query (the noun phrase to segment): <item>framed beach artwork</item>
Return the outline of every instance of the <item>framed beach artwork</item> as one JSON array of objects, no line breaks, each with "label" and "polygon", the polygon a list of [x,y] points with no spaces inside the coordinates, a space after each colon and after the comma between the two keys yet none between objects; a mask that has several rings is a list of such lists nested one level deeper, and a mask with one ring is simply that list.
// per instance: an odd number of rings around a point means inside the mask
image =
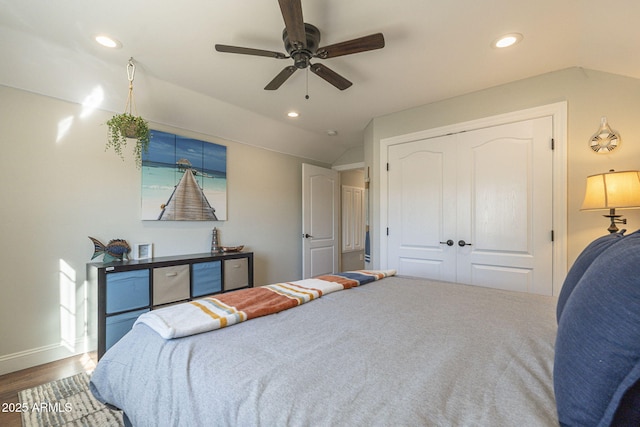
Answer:
[{"label": "framed beach artwork", "polygon": [[159,131],[151,130],[152,135],[147,152],[142,154],[142,187],[141,191],[142,205],[142,220],[179,221],[221,221],[227,219],[227,199],[226,146]]}]

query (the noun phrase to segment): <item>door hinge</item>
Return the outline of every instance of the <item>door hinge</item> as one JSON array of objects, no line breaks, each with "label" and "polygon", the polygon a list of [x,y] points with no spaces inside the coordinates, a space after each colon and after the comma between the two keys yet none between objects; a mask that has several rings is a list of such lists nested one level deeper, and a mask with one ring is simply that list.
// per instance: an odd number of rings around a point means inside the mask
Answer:
[{"label": "door hinge", "polygon": [[554,230],[551,230],[551,242],[554,242]]},{"label": "door hinge", "polygon": [[386,235],[389,236],[389,227],[387,227],[386,230]]},{"label": "door hinge", "polygon": [[551,138],[551,150],[555,150],[555,142],[554,138]]},{"label": "door hinge", "polygon": [[386,166],[386,170],[389,171],[389,164],[387,161]]}]

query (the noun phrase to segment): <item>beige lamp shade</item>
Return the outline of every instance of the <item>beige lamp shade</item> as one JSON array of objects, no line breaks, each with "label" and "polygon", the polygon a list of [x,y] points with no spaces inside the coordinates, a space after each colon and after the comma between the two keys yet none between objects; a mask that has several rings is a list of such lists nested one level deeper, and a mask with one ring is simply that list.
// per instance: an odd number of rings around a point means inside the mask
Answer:
[{"label": "beige lamp shade", "polygon": [[585,195],[581,210],[605,209],[636,208],[640,207],[640,171],[626,171],[616,172],[612,171],[604,174],[594,175],[587,177],[587,183]]}]

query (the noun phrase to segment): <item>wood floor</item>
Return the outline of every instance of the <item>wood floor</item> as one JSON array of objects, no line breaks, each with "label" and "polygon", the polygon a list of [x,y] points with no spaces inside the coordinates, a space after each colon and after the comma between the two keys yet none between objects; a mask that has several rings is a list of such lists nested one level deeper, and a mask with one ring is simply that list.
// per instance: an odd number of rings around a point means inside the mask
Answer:
[{"label": "wood floor", "polygon": [[12,407],[11,403],[18,403],[18,392],[35,386],[59,379],[71,376],[81,372],[88,372],[93,370],[97,362],[97,354],[94,352],[80,355],[19,371],[0,376],[0,426],[5,427],[22,427],[21,414],[17,412],[5,412]]}]

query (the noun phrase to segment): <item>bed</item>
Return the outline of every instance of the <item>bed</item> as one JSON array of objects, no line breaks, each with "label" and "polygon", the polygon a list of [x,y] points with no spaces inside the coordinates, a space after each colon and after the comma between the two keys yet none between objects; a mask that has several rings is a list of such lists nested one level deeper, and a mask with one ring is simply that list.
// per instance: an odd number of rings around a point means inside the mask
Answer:
[{"label": "bed", "polygon": [[[640,426],[640,231],[625,236],[623,231],[598,238],[584,249],[571,267],[558,298],[397,276],[387,272],[353,272],[234,292],[220,296],[220,315],[214,321],[193,313],[192,305],[180,305],[150,312],[102,357],[91,378],[90,389],[99,401],[123,410],[126,424],[137,426],[206,426],[210,425],[273,426],[397,425],[410,426]],[[246,305],[247,310],[231,310]]]},{"label": "bed", "polygon": [[139,323],[102,357],[91,379],[91,390],[100,401],[124,410],[126,420],[134,426],[181,425],[228,425],[257,426],[414,425],[549,426],[558,424],[553,384],[554,345],[556,336],[556,298],[425,280],[393,276],[324,295],[296,307],[210,331],[167,340],[145,323]]}]

